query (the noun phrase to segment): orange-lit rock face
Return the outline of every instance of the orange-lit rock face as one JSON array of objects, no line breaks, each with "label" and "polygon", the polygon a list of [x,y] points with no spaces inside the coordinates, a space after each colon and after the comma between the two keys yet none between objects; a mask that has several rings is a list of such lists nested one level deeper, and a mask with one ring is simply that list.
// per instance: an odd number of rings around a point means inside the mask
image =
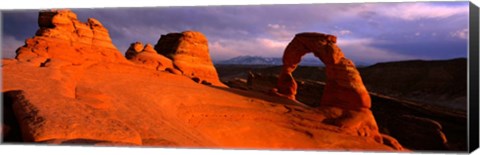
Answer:
[{"label": "orange-lit rock face", "polygon": [[348,111],[338,118],[334,119],[330,119],[324,122],[341,127],[350,133],[372,138],[381,143],[384,143],[384,139],[388,143],[395,146],[397,149],[401,149],[401,145],[392,138],[385,135],[380,134],[374,117],[369,109],[371,106],[371,99],[353,62],[346,58],[340,49],[336,45],[336,37],[331,35],[316,33],[299,33],[294,38],[287,46],[283,56],[283,67],[279,76],[277,87],[274,91],[279,95],[294,100],[297,88],[297,85],[292,73],[300,62],[302,57],[309,52],[313,52],[315,56],[319,58],[326,66],[326,73],[327,79],[319,109],[335,107]]},{"label": "orange-lit rock face", "polygon": [[[350,118],[371,118],[362,116],[371,116],[369,111],[354,111],[331,107],[319,109],[308,108],[296,105],[290,100],[257,93],[233,89],[212,87],[198,84],[182,75],[176,75],[127,64],[101,63],[81,67],[74,65],[63,66],[61,70],[49,67],[39,67],[17,63],[9,63],[2,67],[3,92],[21,89],[24,93],[13,103],[16,115],[20,121],[25,141],[32,142],[65,143],[83,140],[89,144],[107,145],[120,144],[166,147],[281,149],[347,150],[395,150],[367,136],[371,122],[361,121],[350,121]],[[356,131],[364,135],[359,136]]]},{"label": "orange-lit rock face", "polygon": [[40,12],[39,17],[38,24],[40,28],[34,37],[26,40],[25,45],[17,50],[17,54],[16,59],[23,62],[31,62],[36,65],[38,65],[50,58],[58,59],[76,64],[82,63],[86,61],[101,61],[105,62],[122,61],[126,61],[118,50],[112,43],[107,30],[103,26],[100,22],[93,18],[89,18],[87,23],[83,23],[77,20],[77,16],[69,10],[50,10]]},{"label": "orange-lit rock face", "polygon": [[219,81],[218,75],[214,67],[209,54],[208,43],[207,39],[202,33],[193,31],[186,31],[181,33],[170,33],[166,35],[162,35],[158,42],[155,46],[155,50],[159,53],[171,59],[172,59],[174,66],[178,69],[185,75],[201,83],[209,83],[216,86],[226,86]]},{"label": "orange-lit rock face", "polygon": [[164,56],[157,53],[151,44],[146,44],[144,47],[143,44],[139,42],[135,42],[137,43],[132,43],[131,45],[125,54],[126,58],[131,61],[138,64],[142,64],[142,66],[143,66],[157,70],[164,71],[168,68],[169,68],[174,71],[172,61]]},{"label": "orange-lit rock face", "polygon": [[[43,41],[42,43],[24,46],[24,51],[20,51],[15,60],[2,60],[2,92],[12,95],[11,108],[22,131],[23,140],[29,142],[42,142],[59,144],[75,142],[82,144],[111,145],[123,144],[168,147],[277,149],[380,150],[402,149],[400,145],[389,146],[382,144],[369,110],[354,110],[331,107],[314,109],[297,105],[291,100],[257,93],[226,88],[214,87],[198,84],[173,70],[166,68],[165,70],[172,73],[162,72],[131,63],[123,57],[117,58],[116,50],[109,48],[110,43],[100,46],[92,44],[91,48],[75,39],[83,38],[69,33],[65,33],[72,36],[64,38],[38,36],[31,40]],[[63,14],[60,19],[72,19],[75,15],[68,11],[43,12],[40,17],[40,25],[49,29],[53,32],[62,32],[65,28],[53,27],[57,22],[50,23],[44,21],[52,21],[50,17]],[[153,53],[152,47],[134,43],[126,56],[131,60],[140,55]],[[31,65],[33,58],[42,52],[41,44],[43,51],[48,60],[40,65]],[[175,53],[172,58],[181,62],[185,60],[197,60],[189,57],[181,59],[184,55]],[[206,68],[213,67],[202,64],[192,63]],[[63,46],[62,54],[49,49],[60,50]],[[113,52],[103,55],[97,52]],[[68,43],[76,46],[67,47]],[[33,54],[30,59],[28,54]]]},{"label": "orange-lit rock face", "polygon": [[310,52],[313,52],[315,56],[319,58],[326,66],[326,72],[327,78],[326,85],[322,99],[320,102],[321,105],[328,105],[351,109],[370,108],[371,104],[371,99],[363,83],[359,73],[352,62],[349,59],[345,58],[341,50],[336,45],[336,37],[331,35],[316,33],[301,33],[296,35],[292,41],[287,46],[283,56],[283,68],[280,74],[277,88],[279,93],[286,95],[289,99],[295,99],[297,85],[292,75],[292,73],[300,62],[302,56]]}]

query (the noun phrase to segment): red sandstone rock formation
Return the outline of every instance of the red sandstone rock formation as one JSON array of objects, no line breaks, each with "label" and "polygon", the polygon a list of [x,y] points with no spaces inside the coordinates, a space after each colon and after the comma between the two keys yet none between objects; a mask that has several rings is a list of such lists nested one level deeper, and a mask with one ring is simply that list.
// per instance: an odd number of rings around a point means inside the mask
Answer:
[{"label": "red sandstone rock formation", "polygon": [[162,35],[158,42],[155,46],[155,50],[159,53],[171,59],[172,59],[174,66],[183,73],[183,75],[187,76],[200,83],[209,84],[225,87],[220,81],[217,73],[210,58],[208,47],[208,42],[206,37],[202,33],[193,31],[186,31],[181,33],[170,33],[166,35]]},{"label": "red sandstone rock formation", "polygon": [[301,58],[307,53],[312,52],[325,64],[327,77],[326,84],[322,97],[319,108],[338,107],[345,110],[340,117],[326,121],[326,123],[332,124],[340,127],[348,132],[362,136],[370,137],[381,143],[385,140],[390,144],[394,145],[397,149],[402,149],[401,145],[394,139],[388,136],[380,134],[374,117],[369,108],[371,107],[371,99],[363,83],[359,73],[351,60],[345,58],[340,48],[336,46],[336,37],[332,35],[309,32],[307,33],[298,33],[286,48],[283,57],[283,67],[279,76],[277,88],[275,90],[278,95],[286,97],[292,100],[295,100],[297,85],[292,73],[300,62]]},{"label": "red sandstone rock formation", "polygon": [[292,41],[288,45],[283,56],[283,67],[279,77],[277,89],[279,93],[284,95],[291,99],[295,99],[297,85],[292,75],[292,73],[299,63],[303,55],[312,52],[325,64],[327,77],[326,86],[324,93],[320,102],[321,105],[328,105],[351,109],[370,108],[371,104],[370,97],[363,83],[359,73],[355,67],[352,61],[344,57],[343,53],[336,45],[336,36],[318,33],[301,33],[296,35]]},{"label": "red sandstone rock formation", "polygon": [[128,50],[126,51],[125,55],[127,59],[135,63],[140,64],[148,68],[150,68],[163,71],[168,68],[170,69],[166,71],[176,70],[173,67],[172,61],[164,56],[157,53],[151,44],[146,44],[145,46],[140,42],[134,42],[136,43],[132,43]]},{"label": "red sandstone rock formation", "polygon": [[107,30],[103,26],[100,22],[93,18],[89,18],[87,23],[83,23],[77,20],[77,16],[69,10],[53,10],[40,12],[38,23],[40,29],[36,32],[35,37],[25,40],[26,44],[18,49],[16,59],[23,62],[31,62],[35,65],[39,65],[49,59],[52,58],[77,64],[87,61],[118,62],[126,60],[112,43]]},{"label": "red sandstone rock formation", "polygon": [[[197,84],[185,77],[145,68],[126,61],[114,47],[109,40],[107,32],[97,21],[91,19],[88,23],[83,25],[75,20],[75,14],[69,11],[40,12],[39,21],[41,26],[40,35],[28,40],[26,45],[18,50],[16,60],[2,60],[2,92],[10,98],[6,105],[10,105],[19,126],[23,141],[60,144],[71,143],[106,145],[116,145],[120,144],[135,145],[181,147],[283,149],[394,150],[369,137],[371,124],[372,116],[368,113],[333,107],[314,109],[296,105],[290,100],[226,88],[215,88]],[[190,76],[197,76],[202,80],[219,80],[206,51],[206,38],[199,45],[197,33],[187,32],[174,40],[175,50],[170,56],[177,67]],[[153,53],[150,47],[142,48],[134,44],[126,57],[133,58],[139,55],[131,52]],[[88,32],[93,35],[80,35]]]}]

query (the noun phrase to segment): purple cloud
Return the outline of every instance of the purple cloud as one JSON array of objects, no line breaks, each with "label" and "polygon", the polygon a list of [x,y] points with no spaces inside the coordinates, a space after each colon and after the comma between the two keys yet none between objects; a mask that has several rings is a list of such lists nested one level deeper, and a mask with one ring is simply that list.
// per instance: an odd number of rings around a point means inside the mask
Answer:
[{"label": "purple cloud", "polygon": [[[468,2],[415,2],[413,3],[361,3],[339,4],[258,5],[248,6],[213,6],[179,7],[131,8],[101,9],[74,9],[80,19],[84,21],[90,17],[98,19],[108,28],[114,44],[123,52],[127,49],[129,44],[136,41],[155,44],[162,34],[187,30],[198,30],[208,37],[212,60],[223,60],[244,55],[255,55],[269,57],[281,57],[285,47],[296,33],[310,31],[322,32],[337,35],[339,39],[338,43],[347,56],[356,61],[375,63],[373,62],[413,59],[448,59],[458,57],[466,57],[467,53],[468,13]],[[3,38],[9,36],[18,41],[32,36],[37,28],[36,23],[37,11],[32,11],[3,12],[4,21]],[[2,44],[2,50],[5,57],[11,55],[12,49],[4,49]]]}]

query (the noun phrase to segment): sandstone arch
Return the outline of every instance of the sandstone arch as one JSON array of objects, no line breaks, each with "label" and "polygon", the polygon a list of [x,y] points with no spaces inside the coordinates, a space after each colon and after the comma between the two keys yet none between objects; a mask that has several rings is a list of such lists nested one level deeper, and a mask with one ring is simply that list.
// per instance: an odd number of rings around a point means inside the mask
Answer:
[{"label": "sandstone arch", "polygon": [[285,49],[283,57],[283,67],[278,80],[277,91],[288,98],[295,100],[297,85],[292,75],[293,72],[301,61],[302,56],[311,52],[325,64],[327,79],[320,105],[324,105],[340,107],[346,109],[354,109],[371,108],[371,100],[367,90],[363,83],[360,75],[353,62],[345,57],[341,50],[336,44],[336,36],[313,32],[298,33],[295,36]]},{"label": "sandstone arch", "polygon": [[362,136],[370,137],[374,139],[378,142],[390,145],[398,150],[403,150],[403,147],[392,137],[380,133],[374,117],[369,108],[371,107],[371,99],[358,71],[352,61],[346,58],[341,50],[336,44],[336,36],[313,32],[297,33],[292,41],[288,44],[284,52],[283,58],[283,66],[277,83],[276,94],[295,100],[297,85],[292,74],[300,62],[302,57],[306,54],[311,52],[325,64],[327,79],[320,105],[323,109],[333,111],[340,109],[342,113],[340,117],[324,120],[324,123],[335,125],[348,132]]}]

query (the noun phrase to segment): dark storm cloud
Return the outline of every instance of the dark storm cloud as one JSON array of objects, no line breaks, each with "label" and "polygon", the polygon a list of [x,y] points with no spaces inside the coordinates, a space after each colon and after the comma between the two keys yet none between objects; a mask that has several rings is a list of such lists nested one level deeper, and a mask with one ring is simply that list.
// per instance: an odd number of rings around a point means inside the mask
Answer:
[{"label": "dark storm cloud", "polygon": [[428,41],[422,42],[400,42],[395,44],[379,45],[379,47],[387,49],[402,49],[401,53],[409,55],[414,55],[421,59],[437,59],[448,58],[448,57],[452,58],[461,56],[466,55],[467,47],[467,43],[463,41],[434,41],[436,42]]},{"label": "dark storm cloud", "polygon": [[[271,5],[249,6],[221,6],[199,7],[173,7],[137,8],[103,9],[74,9],[81,20],[85,21],[87,17],[93,17],[100,20],[109,30],[114,42],[122,52],[132,42],[139,41],[151,43],[155,44],[160,35],[172,32],[180,32],[186,30],[193,30],[200,31],[207,36],[211,44],[219,45],[226,42],[230,43],[234,42],[238,45],[233,45],[230,47],[235,47],[242,43],[251,40],[255,40],[259,37],[268,37],[269,34],[264,34],[270,30],[272,25],[287,25],[291,28],[304,28],[305,24],[322,21],[327,21],[329,17],[324,14],[320,14],[316,11],[322,11],[333,10],[324,5]],[[299,15],[299,11],[311,14],[307,19]],[[246,52],[252,55],[256,54],[248,51],[237,51],[232,57]],[[220,59],[224,56],[217,57],[215,53],[221,52],[212,49],[214,59]],[[291,29],[292,33],[284,34],[290,39],[294,34],[295,29]],[[228,56],[229,52],[222,54]],[[247,46],[259,46],[253,44]],[[330,9],[319,9],[321,8],[328,8]]]},{"label": "dark storm cloud", "polygon": [[9,35],[13,36],[17,39],[23,40],[24,39],[28,37],[30,37],[35,33],[38,28],[37,20],[38,16],[38,11],[36,10],[19,10],[15,11],[8,11],[2,12],[2,29],[3,29],[2,33],[5,35]]},{"label": "dark storm cloud", "polygon": [[[466,57],[466,41],[468,14],[468,2],[456,2],[432,3],[373,3],[290,5],[223,6],[171,7],[139,8],[93,9],[73,9],[82,22],[91,17],[95,18],[102,22],[109,31],[113,41],[120,51],[125,51],[129,44],[136,41],[155,44],[162,34],[187,30],[197,30],[205,34],[209,40],[211,55],[214,60],[222,60],[243,55],[255,55],[273,57],[281,57],[283,50],[292,37],[298,32],[313,31],[335,34],[339,37],[339,44],[347,56],[355,61],[370,62],[387,61],[411,59],[444,59],[456,57]],[[28,37],[32,36],[37,28],[36,21],[38,13],[34,11],[17,11],[17,13],[4,13],[4,36],[13,46]]]},{"label": "dark storm cloud", "polygon": [[24,40],[28,38],[33,36],[38,28],[37,20],[38,16],[38,10],[15,10],[13,11],[2,11],[2,20],[1,25],[2,23],[2,57],[14,58],[15,54],[15,50],[24,44]]},{"label": "dark storm cloud", "polygon": [[320,14],[310,17],[318,20],[310,21],[310,19],[300,16],[299,12],[311,10],[316,10],[320,11],[319,7],[326,7],[321,5],[314,6],[306,5],[262,5],[260,6],[218,6],[202,7],[168,7],[117,9],[91,10],[75,10],[79,16],[86,17],[94,17],[102,21],[113,28],[142,28],[149,27],[158,28],[160,32],[165,29],[182,30],[191,29],[202,30],[203,33],[209,34],[213,37],[232,38],[236,39],[240,38],[255,37],[263,34],[268,24],[273,23],[285,25],[285,24],[299,26],[303,26],[305,23],[322,21],[324,14]]}]

